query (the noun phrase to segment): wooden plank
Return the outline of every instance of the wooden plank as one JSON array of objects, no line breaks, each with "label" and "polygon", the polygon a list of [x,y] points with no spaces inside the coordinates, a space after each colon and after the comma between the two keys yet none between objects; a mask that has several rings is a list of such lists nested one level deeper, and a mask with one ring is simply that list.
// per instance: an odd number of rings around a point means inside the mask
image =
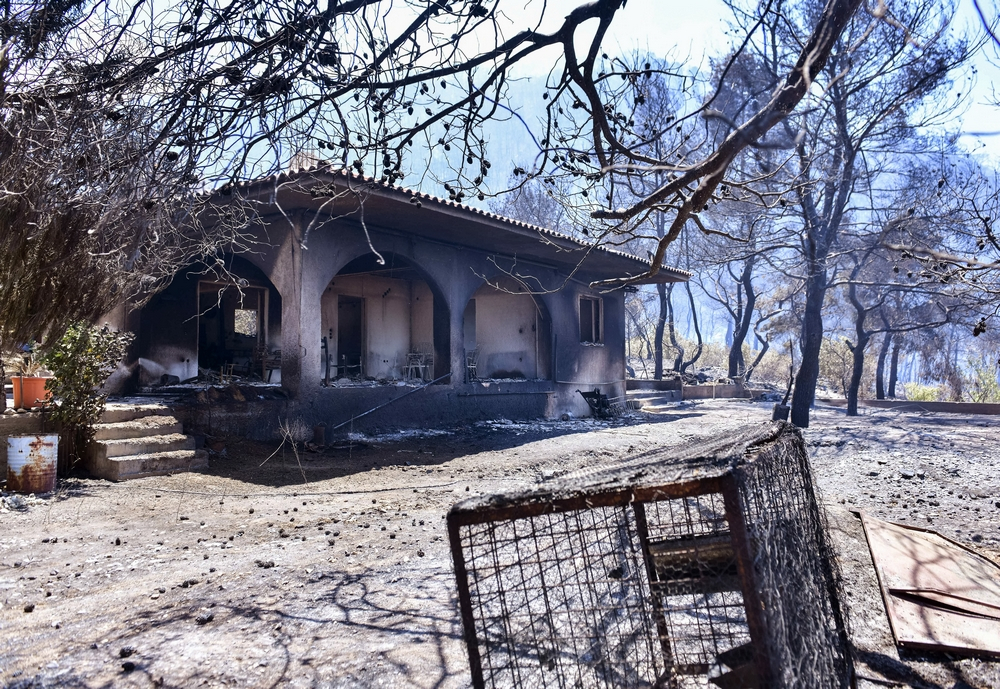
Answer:
[{"label": "wooden plank", "polygon": [[874,519],[860,513],[894,636],[901,647],[1000,657],[1000,566],[972,550],[933,531]]}]

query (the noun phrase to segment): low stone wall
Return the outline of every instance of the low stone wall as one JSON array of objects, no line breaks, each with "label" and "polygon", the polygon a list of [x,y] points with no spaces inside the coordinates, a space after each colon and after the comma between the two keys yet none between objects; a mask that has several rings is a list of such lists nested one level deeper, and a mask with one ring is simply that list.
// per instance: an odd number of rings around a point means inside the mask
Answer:
[{"label": "low stone wall", "polygon": [[752,399],[755,395],[753,391],[741,385],[721,384],[713,385],[708,383],[707,385],[687,386],[682,386],[682,399],[687,400],[716,399],[729,398]]},{"label": "low stone wall", "polygon": [[0,415],[0,482],[6,481],[7,469],[7,438],[10,436],[44,432],[44,426],[41,412],[26,412],[26,413],[7,415]]},{"label": "low stone wall", "polygon": [[279,438],[279,425],[287,420],[297,420],[309,427],[324,422],[330,438],[353,431],[366,433],[403,428],[438,428],[487,419],[503,418],[521,420],[551,417],[556,391],[551,381],[495,382],[483,381],[455,386],[432,385],[422,389],[406,386],[372,386],[319,388],[309,398],[300,400],[274,399],[255,399],[237,400],[225,394],[201,401],[192,399],[172,406],[173,412],[184,424],[185,432],[197,435],[236,436],[260,440]]},{"label": "low stone wall", "polygon": [[683,385],[680,379],[661,380],[627,379],[626,384],[627,391],[674,393],[671,398],[687,400],[716,399],[734,398],[739,399],[752,399],[760,396],[762,391],[753,390],[739,384],[717,384]]},{"label": "low stone wall", "polygon": [[678,378],[677,379],[661,380],[637,379],[626,379],[626,390],[630,391],[634,390],[649,391],[680,391],[682,388],[682,381]]},{"label": "low stone wall", "polygon": [[291,403],[287,400],[257,400],[239,401],[228,399],[212,401],[207,403],[189,402],[171,405],[171,413],[183,423],[185,433],[200,436],[230,436],[243,437],[258,440],[268,440],[278,437],[278,428],[280,423],[287,419]]},{"label": "low stone wall", "polygon": [[[682,400],[682,390],[667,390],[665,391],[637,391],[640,393],[629,398],[641,401],[645,403],[655,404],[667,402],[678,402]],[[644,392],[648,394],[640,394]]]},{"label": "low stone wall", "polygon": [[[1000,404],[960,402],[919,401],[891,399],[879,400],[866,399],[858,401],[860,406],[889,409],[898,409],[904,411],[923,411],[939,413],[945,413],[991,415],[1000,415]],[[833,406],[846,407],[848,400],[841,398],[823,398],[816,401]]]}]

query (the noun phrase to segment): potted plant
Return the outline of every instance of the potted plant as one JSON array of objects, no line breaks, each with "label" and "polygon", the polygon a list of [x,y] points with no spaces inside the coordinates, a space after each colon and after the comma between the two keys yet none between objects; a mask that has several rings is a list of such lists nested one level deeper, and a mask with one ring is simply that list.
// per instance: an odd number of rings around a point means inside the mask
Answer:
[{"label": "potted plant", "polygon": [[74,323],[69,326],[63,336],[50,347],[43,359],[45,366],[53,372],[53,377],[49,379],[48,390],[56,400],[50,407],[49,418],[60,427],[60,444],[59,473],[64,474],[76,460],[83,459],[95,435],[95,424],[100,422],[107,396],[100,390],[124,356],[133,335],[83,323]]},{"label": "potted plant", "polygon": [[23,346],[20,354],[12,357],[6,357],[9,364],[16,373],[12,374],[13,402],[15,408],[32,408],[42,406],[51,395],[46,389],[46,383],[50,377],[42,364],[36,356],[36,347],[35,343]]}]

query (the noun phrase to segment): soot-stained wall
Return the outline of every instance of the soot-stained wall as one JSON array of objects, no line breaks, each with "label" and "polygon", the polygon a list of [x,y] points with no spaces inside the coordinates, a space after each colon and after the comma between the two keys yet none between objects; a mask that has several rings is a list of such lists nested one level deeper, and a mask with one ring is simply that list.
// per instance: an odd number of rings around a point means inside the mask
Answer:
[{"label": "soot-stained wall", "polygon": [[491,280],[479,287],[465,308],[464,337],[467,349],[479,348],[477,371],[479,378],[548,379],[550,375],[551,330],[549,316],[540,298],[527,293],[524,288],[511,280]]},{"label": "soot-stained wall", "polygon": [[[360,367],[344,372],[374,379],[404,379],[407,353],[434,352],[433,376],[443,390],[424,397],[448,403],[432,411],[417,392],[410,401],[393,402],[387,417],[397,426],[419,426],[445,415],[457,421],[502,416],[589,414],[588,406],[576,391],[598,389],[612,397],[625,395],[625,317],[623,292],[601,294],[588,287],[588,281],[609,276],[576,271],[564,250],[554,251],[551,264],[499,257],[496,252],[407,232],[405,223],[387,227],[370,221],[364,226],[349,217],[332,218],[312,229],[304,246],[307,210],[260,216],[259,225],[247,227],[247,234],[258,233],[259,249],[244,256],[244,272],[268,289],[268,349],[281,349],[280,382],[289,395],[288,412],[311,424],[352,418],[366,411],[362,405],[391,401],[400,391],[393,386],[368,387],[369,393],[322,387],[329,356],[332,374],[336,377],[345,343],[357,348]],[[197,277],[184,274],[143,310],[137,351],[150,380],[167,371],[183,379],[197,373]],[[418,210],[405,201],[406,212],[431,213],[437,222],[467,223],[469,232],[509,232],[463,209]],[[600,341],[583,342],[580,314],[581,296],[600,300]],[[466,352],[479,347],[478,381],[466,379]],[[354,338],[341,337],[342,315],[362,331]],[[528,274],[534,294],[529,294],[524,283],[502,278],[504,271],[516,272],[521,279]],[[501,388],[483,378],[513,378]],[[385,260],[376,266],[372,250]]]},{"label": "soot-stained wall", "polygon": [[342,333],[338,315],[341,295],[363,299],[363,331],[355,334],[361,341],[364,354],[364,368],[358,374],[377,379],[404,378],[408,352],[433,353],[433,294],[425,282],[417,280],[405,280],[369,275],[345,275],[335,277],[323,294],[321,302],[322,330],[327,339],[333,367],[341,361],[338,343],[346,333]]},{"label": "soot-stained wall", "polygon": [[138,386],[158,385],[164,375],[175,376],[181,381],[197,376],[198,346],[198,324],[197,320],[199,275],[187,272],[176,276],[169,286],[153,298],[138,316],[138,328],[136,350],[139,354],[136,364]]},{"label": "soot-stained wall", "polygon": [[[129,363],[134,370],[132,382],[142,388],[161,384],[164,375],[173,376],[182,381],[197,377],[200,351],[199,343],[203,301],[207,299],[216,309],[221,285],[207,277],[201,270],[192,269],[178,274],[167,288],[152,298],[144,308],[129,317],[132,329],[136,332],[135,361]],[[263,309],[260,319],[260,339],[270,351],[281,347],[281,296],[258,268],[237,257],[229,265],[230,273],[246,287],[246,293],[254,295],[254,308]],[[215,343],[223,350],[235,343],[231,310],[241,306],[249,307],[249,301],[237,299],[235,285],[222,290],[222,313],[219,317],[223,327],[222,339]],[[280,382],[280,371],[274,371],[272,382]],[[245,364],[246,352],[241,351],[239,364]],[[123,385],[120,391],[127,391],[127,385]]]}]

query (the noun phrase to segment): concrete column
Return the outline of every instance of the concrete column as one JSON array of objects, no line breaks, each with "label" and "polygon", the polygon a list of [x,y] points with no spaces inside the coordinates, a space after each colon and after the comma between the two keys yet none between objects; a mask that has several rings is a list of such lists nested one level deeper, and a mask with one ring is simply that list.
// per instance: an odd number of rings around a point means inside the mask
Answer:
[{"label": "concrete column", "polygon": [[281,367],[282,385],[294,399],[308,398],[318,390],[320,375],[320,349],[321,331],[320,296],[322,290],[317,291],[315,284],[318,272],[313,264],[312,255],[301,247],[302,218],[298,214],[292,217],[292,225],[285,237],[275,261],[275,266],[271,278],[282,297],[282,356]]},{"label": "concrete column", "polygon": [[461,290],[453,288],[449,290],[450,320],[451,364],[452,378],[450,382],[454,386],[465,382],[465,362],[463,317],[465,302],[461,303]]},{"label": "concrete column", "polygon": [[465,334],[464,313],[469,300],[481,284],[482,280],[468,268],[468,260],[465,256],[455,259],[455,266],[452,279],[448,286],[448,292],[450,305],[451,327],[453,385],[466,383]]},{"label": "concrete column", "polygon": [[281,384],[290,394],[292,398],[297,398],[300,392],[301,380],[301,249],[297,240],[298,228],[294,226],[286,236],[277,258],[272,279],[282,297],[281,322]]}]

